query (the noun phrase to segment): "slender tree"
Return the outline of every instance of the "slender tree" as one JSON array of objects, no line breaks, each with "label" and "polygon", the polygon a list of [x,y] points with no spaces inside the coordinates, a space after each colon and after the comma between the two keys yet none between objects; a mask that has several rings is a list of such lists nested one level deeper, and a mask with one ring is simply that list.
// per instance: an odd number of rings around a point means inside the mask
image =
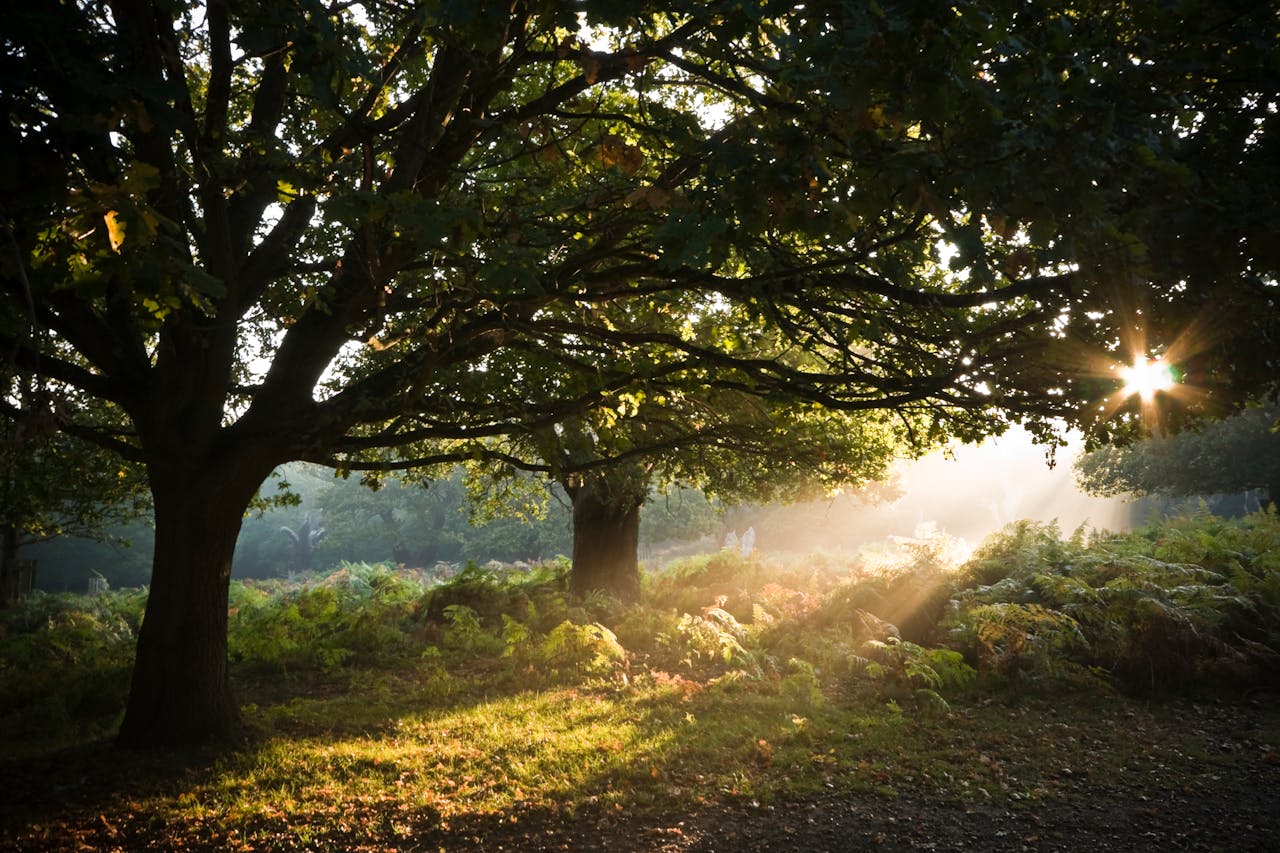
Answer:
[{"label": "slender tree", "polygon": [[[1157,344],[1214,301],[1146,251],[1172,213],[1184,213],[1178,234],[1213,220],[1225,255],[1210,295],[1230,294],[1236,339],[1275,343],[1274,194],[1259,179],[1276,144],[1275,20],[1262,3],[1067,2],[671,2],[408,0],[245,2],[241,0],[69,0],[7,9],[0,53],[0,196],[8,250],[0,258],[0,342],[15,368],[70,405],[63,428],[144,467],[155,508],[156,539],[151,589],[120,741],[130,745],[231,738],[239,721],[226,661],[227,584],[243,511],[272,468],[298,458],[352,469],[413,467],[418,449],[540,431],[590,415],[614,397],[701,372],[709,386],[851,412],[893,409],[940,436],[976,437],[1022,418],[1046,434],[1054,417],[1095,425],[1109,382],[1104,365],[1128,357],[1136,325]],[[1276,375],[1269,355],[1239,364],[1212,338],[1188,351],[1205,397],[1187,406],[1237,399]],[[1213,218],[1247,188],[1258,213]]]}]

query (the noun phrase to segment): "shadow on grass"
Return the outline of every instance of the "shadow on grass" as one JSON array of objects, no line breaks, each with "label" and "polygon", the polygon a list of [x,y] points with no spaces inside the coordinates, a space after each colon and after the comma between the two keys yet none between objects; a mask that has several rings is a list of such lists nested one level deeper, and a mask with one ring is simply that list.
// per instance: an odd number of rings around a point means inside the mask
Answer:
[{"label": "shadow on grass", "polygon": [[[1280,827],[1279,712],[1274,703],[1178,703],[1151,707],[1116,699],[1102,703],[1050,701],[978,702],[930,725],[888,716],[861,717],[835,709],[811,709],[810,725],[862,724],[857,730],[764,738],[734,747],[743,733],[776,718],[781,704],[751,695],[613,697],[573,688],[521,691],[515,687],[483,696],[457,696],[424,709],[411,690],[388,699],[376,690],[322,699],[300,716],[282,709],[304,707],[291,701],[261,709],[264,728],[275,717],[277,729],[235,753],[122,753],[99,741],[32,759],[4,762],[2,782],[25,811],[0,834],[0,850],[445,850],[774,851],[783,850],[1268,849]],[[540,753],[531,728],[513,727],[506,714],[527,714],[551,730],[582,733],[583,749],[558,740],[543,744],[573,753],[581,771],[529,762]],[[825,769],[833,787],[771,787],[763,779],[807,778],[804,764]],[[566,773],[520,798],[500,789],[522,774]],[[929,782],[928,774],[965,774],[972,798]],[[512,727],[505,737],[471,739],[492,727]],[[858,787],[854,774],[875,785]]]},{"label": "shadow on grass", "polygon": [[137,818],[138,805],[172,796],[194,780],[210,774],[219,759],[219,752],[208,749],[173,751],[126,751],[117,749],[109,738],[101,738],[39,754],[0,758],[0,790],[5,791],[0,828],[0,849],[12,844],[17,849],[99,849],[121,841],[115,823]]},{"label": "shadow on grass", "polygon": [[427,670],[353,671],[312,679],[252,679],[241,686],[252,739],[237,751],[126,752],[100,739],[30,757],[0,759],[0,784],[6,792],[0,848],[22,850],[202,849],[426,850],[696,850],[765,849],[805,839],[819,850],[851,839],[892,849],[907,820],[925,841],[999,831],[1017,839],[1046,834],[1023,819],[1029,814],[1064,824],[1079,817],[1072,799],[1107,787],[1109,827],[1138,816],[1182,810],[1192,790],[1217,817],[1280,804],[1280,714],[1271,703],[1244,712],[1233,706],[1145,706],[1112,696],[967,702],[946,716],[927,717],[912,709],[835,697],[806,702],[757,682],[712,685],[648,673],[628,686],[532,686],[532,677],[495,679],[489,670],[450,674]]},{"label": "shadow on grass", "polygon": [[622,832],[671,830],[653,815],[686,812],[715,797],[750,796],[777,762],[809,761],[804,721],[776,696],[713,691],[680,678],[636,688],[565,686],[531,689],[518,678],[495,681],[484,672],[450,676],[434,671],[350,672],[343,678],[254,680],[241,687],[252,737],[246,746],[230,752],[204,750],[181,753],[119,751],[104,738],[26,758],[0,758],[0,781],[11,794],[6,803],[0,846],[34,850],[155,847],[232,849],[245,844],[272,849],[360,849],[360,845],[454,847],[497,836],[522,839],[521,847],[555,828],[593,838],[614,825]]}]

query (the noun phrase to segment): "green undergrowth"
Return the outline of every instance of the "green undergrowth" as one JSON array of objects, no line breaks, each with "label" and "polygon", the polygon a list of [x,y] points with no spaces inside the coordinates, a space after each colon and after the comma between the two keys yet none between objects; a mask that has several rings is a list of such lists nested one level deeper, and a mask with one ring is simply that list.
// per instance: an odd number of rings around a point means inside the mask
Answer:
[{"label": "green undergrowth", "polygon": [[38,594],[16,606],[0,609],[0,742],[43,749],[103,735],[115,727],[125,702],[136,641],[146,599],[144,590],[123,590],[92,596]]},{"label": "green undergrowth", "polygon": [[[564,560],[528,569],[467,569],[444,583],[413,572],[353,563],[307,582],[232,583],[228,655],[252,739],[181,786],[182,795],[149,795],[132,808],[210,839],[234,824],[262,845],[322,846],[335,821],[379,820],[379,838],[409,837],[427,821],[443,822],[481,814],[518,816],[525,809],[656,809],[716,798],[765,799],[836,790],[892,795],[921,790],[960,800],[1017,800],[1056,796],[1074,771],[1099,773],[1146,760],[1126,752],[1125,725],[1093,725],[1135,708],[1125,697],[1252,690],[1276,685],[1280,658],[1280,521],[1266,513],[1232,521],[1194,514],[1126,534],[1061,532],[1052,525],[1021,522],[992,537],[958,567],[941,539],[912,542],[874,559],[776,561],[725,551],[684,561],[644,579],[641,602],[626,606],[605,597],[571,598]],[[119,720],[145,592],[124,590],[91,597],[39,596],[0,614],[0,739],[12,760],[104,737]],[[1044,738],[1044,728],[1056,713],[1067,736]]]}]

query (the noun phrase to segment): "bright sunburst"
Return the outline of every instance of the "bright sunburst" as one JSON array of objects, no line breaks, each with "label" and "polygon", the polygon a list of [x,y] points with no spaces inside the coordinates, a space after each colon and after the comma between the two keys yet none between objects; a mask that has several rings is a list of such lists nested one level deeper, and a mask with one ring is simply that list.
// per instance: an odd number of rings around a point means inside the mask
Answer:
[{"label": "bright sunburst", "polygon": [[1140,357],[1131,365],[1120,369],[1120,377],[1124,384],[1121,393],[1126,396],[1137,395],[1144,400],[1151,400],[1157,392],[1169,389],[1175,382],[1175,377],[1169,364],[1160,359],[1149,359]]}]

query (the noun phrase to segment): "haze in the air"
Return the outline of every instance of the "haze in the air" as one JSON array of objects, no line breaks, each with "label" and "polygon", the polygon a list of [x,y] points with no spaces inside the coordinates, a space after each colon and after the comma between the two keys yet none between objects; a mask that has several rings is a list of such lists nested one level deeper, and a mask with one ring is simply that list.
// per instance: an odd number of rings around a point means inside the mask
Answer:
[{"label": "haze in the air", "polygon": [[[1089,496],[1077,488],[1071,463],[1083,450],[1078,439],[1057,451],[1053,468],[1048,465],[1044,447],[1033,444],[1027,432],[1018,429],[975,446],[956,446],[948,453],[938,452],[916,461],[899,462],[894,471],[899,497],[871,506],[854,494],[800,505],[771,507],[754,514],[755,544],[761,551],[800,554],[818,552],[853,553],[876,543],[945,536],[961,538],[969,548],[977,546],[986,536],[1012,522],[1024,519],[1057,523],[1064,534],[1082,525],[1097,529],[1122,530],[1132,526],[1133,505],[1122,500]],[[728,522],[745,525],[748,517],[731,513]]]}]

